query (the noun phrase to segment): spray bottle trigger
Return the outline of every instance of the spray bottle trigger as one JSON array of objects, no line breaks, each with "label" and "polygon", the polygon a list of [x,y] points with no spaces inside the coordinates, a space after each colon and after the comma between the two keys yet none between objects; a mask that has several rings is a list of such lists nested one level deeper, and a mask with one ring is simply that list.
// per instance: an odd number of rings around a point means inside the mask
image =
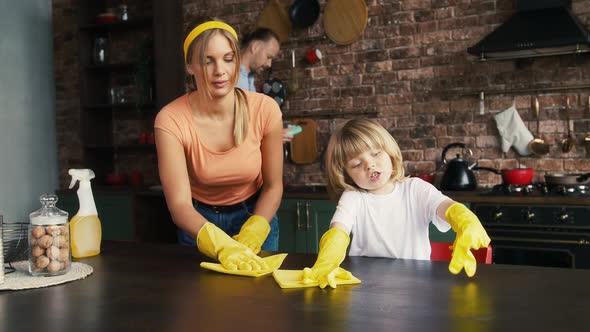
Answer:
[{"label": "spray bottle trigger", "polygon": [[72,179],[70,183],[69,188],[70,189],[74,187],[77,181],[77,179],[73,177],[72,178]]},{"label": "spray bottle trigger", "polygon": [[70,169],[69,171],[68,169],[68,174],[72,177],[71,181],[69,185],[69,189],[73,188],[78,180],[77,174],[76,170],[72,169]]}]

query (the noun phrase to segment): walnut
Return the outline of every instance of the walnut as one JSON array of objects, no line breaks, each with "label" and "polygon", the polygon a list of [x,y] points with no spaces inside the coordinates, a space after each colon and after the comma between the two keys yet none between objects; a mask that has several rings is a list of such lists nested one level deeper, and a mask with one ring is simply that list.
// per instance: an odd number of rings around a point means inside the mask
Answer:
[{"label": "walnut", "polygon": [[37,268],[41,270],[47,267],[50,263],[50,259],[46,256],[41,256],[37,258],[36,263],[35,263]]},{"label": "walnut", "polygon": [[31,252],[33,257],[38,257],[44,254],[45,250],[36,245],[32,247]]},{"label": "walnut", "polygon": [[53,245],[48,248],[47,248],[46,252],[47,258],[48,256],[51,260],[55,260],[59,257],[60,253],[60,249],[56,246],[53,246]]},{"label": "walnut", "polygon": [[60,228],[61,234],[66,235],[70,234],[69,233],[69,225],[68,224],[60,226]]},{"label": "walnut", "polygon": [[60,235],[54,238],[53,246],[54,245],[60,248],[69,248],[69,242],[67,237],[63,235]]},{"label": "walnut", "polygon": [[46,249],[50,247],[53,243],[53,238],[49,235],[43,235],[37,242],[40,247],[44,249]]},{"label": "walnut", "polygon": [[47,267],[47,271],[50,273],[54,273],[59,271],[61,268],[61,264],[60,262],[56,260],[52,260]]},{"label": "walnut", "polygon": [[35,226],[32,230],[32,232],[31,232],[34,239],[38,239],[39,238],[46,234],[45,228],[42,226]]},{"label": "walnut", "polygon": [[59,250],[59,257],[58,259],[62,262],[68,261],[69,259],[69,248],[64,248]]},{"label": "walnut", "polygon": [[61,230],[60,226],[57,226],[54,225],[46,227],[46,230],[47,234],[52,236],[55,237],[61,234]]}]

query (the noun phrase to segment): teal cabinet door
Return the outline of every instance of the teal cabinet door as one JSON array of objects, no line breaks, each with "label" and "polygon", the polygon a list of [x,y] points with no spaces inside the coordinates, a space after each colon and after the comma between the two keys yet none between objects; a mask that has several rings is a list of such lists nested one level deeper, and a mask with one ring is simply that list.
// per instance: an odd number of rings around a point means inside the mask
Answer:
[{"label": "teal cabinet door", "polygon": [[456,234],[452,229],[444,233],[439,231],[431,222],[429,225],[429,236],[430,242],[454,242]]},{"label": "teal cabinet door", "polygon": [[[448,231],[444,233],[439,231],[432,223],[430,223],[429,228],[429,236],[430,242],[454,242],[456,235],[456,233],[451,229]],[[471,203],[467,202],[460,202],[463,204],[467,207],[470,208]]]},{"label": "teal cabinet door", "polygon": [[133,215],[133,194],[117,194],[115,195],[105,195],[96,200],[96,205],[103,231],[102,238],[106,240],[134,240]]},{"label": "teal cabinet door", "polygon": [[329,201],[323,200],[309,200],[305,202],[306,213],[309,211],[309,219],[306,215],[306,221],[309,220],[309,226],[307,225],[307,253],[317,253],[319,249],[319,241],[321,237],[328,229],[336,208],[335,204]]},{"label": "teal cabinet door", "polygon": [[306,235],[302,227],[302,217],[301,201],[292,199],[286,199],[282,201],[277,213],[279,221],[279,251],[289,253],[304,252],[306,245]]},{"label": "teal cabinet door", "polygon": [[281,205],[277,213],[279,220],[279,250],[283,252],[300,253],[317,253],[319,240],[323,234],[329,227],[330,222],[335,210],[335,205],[329,201],[323,200],[286,199],[282,201]]},{"label": "teal cabinet door", "polygon": [[[93,192],[95,202],[102,229],[102,239],[109,240],[134,240],[133,213],[133,194],[124,192],[120,193],[109,193]],[[59,192],[57,207],[67,212],[70,220],[78,212],[79,204],[76,193],[73,190],[71,193]]]}]

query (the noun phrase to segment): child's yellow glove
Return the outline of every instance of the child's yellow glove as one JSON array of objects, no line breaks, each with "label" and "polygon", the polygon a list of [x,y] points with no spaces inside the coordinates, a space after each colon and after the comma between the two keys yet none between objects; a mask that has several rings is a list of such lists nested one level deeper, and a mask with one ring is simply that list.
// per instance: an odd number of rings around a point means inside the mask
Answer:
[{"label": "child's yellow glove", "polygon": [[449,271],[454,274],[458,274],[463,268],[469,277],[475,276],[476,268],[476,261],[470,249],[486,248],[490,244],[490,239],[476,215],[461,203],[454,203],[445,211],[445,216],[454,231],[457,233],[453,248],[452,258],[449,265]]},{"label": "child's yellow glove", "polygon": [[270,269],[265,261],[244,245],[234,240],[224,232],[213,224],[209,222],[202,227],[197,236],[196,240],[198,249],[204,254],[219,261],[227,270],[237,270],[256,271]]},{"label": "child's yellow glove", "polygon": [[260,252],[262,245],[266,239],[270,231],[270,226],[268,221],[263,217],[259,215],[252,215],[243,225],[240,230],[239,234],[232,236],[235,240],[245,245],[257,254]]},{"label": "child's yellow glove", "polygon": [[312,268],[305,268],[303,271],[303,282],[308,283],[319,282],[320,288],[324,288],[328,285],[333,288],[336,288],[336,277],[343,279],[350,279],[351,273],[339,267],[346,255],[346,250],[350,241],[348,234],[340,228],[335,227],[328,230],[322,237],[319,244],[319,252],[315,263]]}]

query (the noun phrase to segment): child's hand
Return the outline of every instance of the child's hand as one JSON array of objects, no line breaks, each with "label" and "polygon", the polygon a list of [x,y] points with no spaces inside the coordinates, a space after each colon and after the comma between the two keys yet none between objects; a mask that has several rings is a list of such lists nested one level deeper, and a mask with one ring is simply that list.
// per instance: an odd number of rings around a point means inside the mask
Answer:
[{"label": "child's hand", "polygon": [[328,285],[332,288],[337,288],[336,278],[344,280],[349,280],[353,279],[352,273],[340,267],[339,267],[326,274],[320,274],[318,270],[315,271],[309,268],[305,268],[303,271],[303,283],[308,284],[318,282],[320,288],[324,288]]},{"label": "child's hand", "polygon": [[324,288],[328,285],[333,288],[337,288],[335,278],[342,276],[350,279],[350,272],[338,267],[346,256],[346,249],[350,241],[348,234],[343,230],[334,226],[326,232],[322,237],[319,244],[319,251],[317,259],[312,268],[305,268],[303,271],[303,282],[308,283],[319,282],[319,287]]},{"label": "child's hand", "polygon": [[490,239],[476,215],[468,209],[462,204],[458,203],[454,203],[446,211],[445,216],[451,225],[453,229],[457,234],[453,247],[453,252],[451,261],[449,265],[449,271],[454,274],[458,273],[464,268],[466,273],[470,278],[476,273],[476,261],[470,249],[486,248],[490,244]]}]

